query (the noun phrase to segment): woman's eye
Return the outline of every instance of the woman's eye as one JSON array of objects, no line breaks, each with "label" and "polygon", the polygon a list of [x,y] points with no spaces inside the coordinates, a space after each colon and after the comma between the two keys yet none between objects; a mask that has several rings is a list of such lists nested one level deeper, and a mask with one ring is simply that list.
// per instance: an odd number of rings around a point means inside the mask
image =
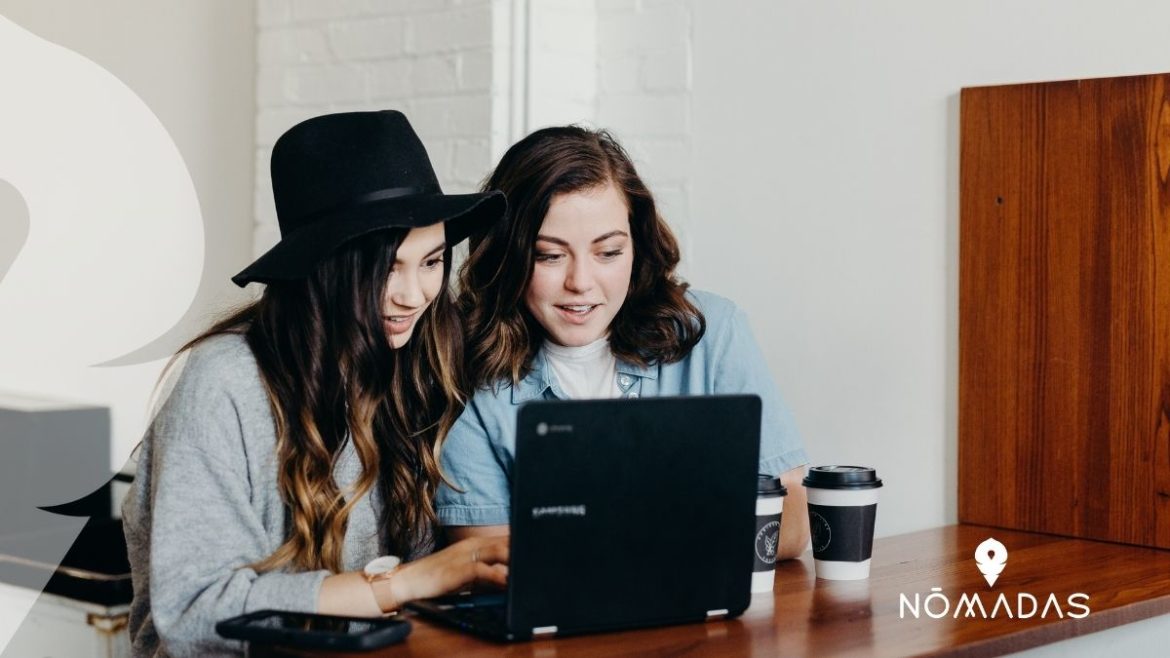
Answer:
[{"label": "woman's eye", "polygon": [[602,258],[606,260],[611,260],[621,255],[624,251],[619,249],[620,250],[616,250],[606,251],[601,253]]},{"label": "woman's eye", "polygon": [[563,254],[543,253],[537,253],[535,260],[542,263],[554,263],[559,262],[563,258]]},{"label": "woman's eye", "polygon": [[429,259],[424,262],[424,267],[428,269],[434,269],[437,267],[443,265],[444,260],[441,256],[436,258]]}]

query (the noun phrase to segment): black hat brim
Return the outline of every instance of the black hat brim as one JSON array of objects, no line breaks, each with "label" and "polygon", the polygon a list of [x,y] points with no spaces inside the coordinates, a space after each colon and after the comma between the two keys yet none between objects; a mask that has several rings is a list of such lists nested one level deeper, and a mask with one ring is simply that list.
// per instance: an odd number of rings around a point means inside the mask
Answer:
[{"label": "black hat brim", "polygon": [[421,228],[444,222],[447,246],[453,247],[477,230],[485,228],[502,217],[506,210],[506,199],[501,191],[456,195],[415,195],[382,200],[347,209],[337,217],[325,217],[287,236],[234,277],[232,281],[241,287],[253,282],[268,283],[305,278],[332,253],[346,243],[369,233],[394,228]]}]

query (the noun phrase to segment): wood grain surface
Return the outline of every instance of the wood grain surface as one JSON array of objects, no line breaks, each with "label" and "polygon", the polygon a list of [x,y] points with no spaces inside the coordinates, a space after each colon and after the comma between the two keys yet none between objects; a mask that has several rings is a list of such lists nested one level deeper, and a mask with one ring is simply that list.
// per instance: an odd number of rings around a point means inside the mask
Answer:
[{"label": "wood grain surface", "polygon": [[963,89],[961,96],[959,518],[963,522],[1170,548],[1170,192],[1167,182],[1170,169],[1170,75],[1156,75]]},{"label": "wood grain surface", "polygon": [[[415,630],[404,643],[375,652],[348,656],[410,657],[466,657],[517,656],[537,658],[615,656],[998,656],[1170,612],[1170,551],[968,525],[958,525],[876,540],[870,580],[849,582],[816,580],[811,555],[781,564],[777,572],[775,593],[755,594],[751,608],[740,619],[509,644],[493,643],[410,616]],[[1074,609],[1064,605],[1062,617],[1038,609],[1032,618],[1006,617],[1001,610],[994,619],[952,614],[961,596],[979,594],[989,616],[1000,593],[1013,602],[1023,593],[1035,596],[1043,607],[1048,594],[1056,594],[1063,605],[1071,593],[1088,593],[1089,616],[1075,620],[1066,614]],[[988,587],[973,558],[976,547],[989,536],[998,539],[1009,550],[1006,567],[993,587]],[[932,587],[938,587],[951,603],[951,612],[935,620],[921,610],[918,619],[903,610],[900,597],[930,596]],[[255,647],[252,656],[342,656],[346,655]]]}]

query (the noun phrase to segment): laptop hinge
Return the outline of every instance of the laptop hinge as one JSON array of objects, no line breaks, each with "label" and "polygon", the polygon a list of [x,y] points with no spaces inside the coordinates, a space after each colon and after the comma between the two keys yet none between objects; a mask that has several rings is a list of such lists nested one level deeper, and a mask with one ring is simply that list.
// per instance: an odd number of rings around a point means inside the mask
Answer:
[{"label": "laptop hinge", "polygon": [[707,611],[706,616],[706,620],[709,621],[717,619],[721,619],[727,616],[729,612],[727,609],[718,609],[716,610],[711,610]]},{"label": "laptop hinge", "polygon": [[532,637],[543,636],[555,636],[559,627],[555,626],[545,626],[543,627],[534,627],[532,630]]}]

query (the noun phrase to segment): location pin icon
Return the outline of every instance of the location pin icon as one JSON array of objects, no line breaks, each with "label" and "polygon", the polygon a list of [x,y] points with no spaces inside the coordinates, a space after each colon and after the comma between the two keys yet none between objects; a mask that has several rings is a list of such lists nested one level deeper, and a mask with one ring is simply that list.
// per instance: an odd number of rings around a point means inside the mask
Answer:
[{"label": "location pin icon", "polygon": [[978,567],[990,586],[993,586],[999,575],[1003,570],[1006,564],[1008,552],[1005,546],[993,538],[988,538],[979,545],[975,551],[974,556]]}]

